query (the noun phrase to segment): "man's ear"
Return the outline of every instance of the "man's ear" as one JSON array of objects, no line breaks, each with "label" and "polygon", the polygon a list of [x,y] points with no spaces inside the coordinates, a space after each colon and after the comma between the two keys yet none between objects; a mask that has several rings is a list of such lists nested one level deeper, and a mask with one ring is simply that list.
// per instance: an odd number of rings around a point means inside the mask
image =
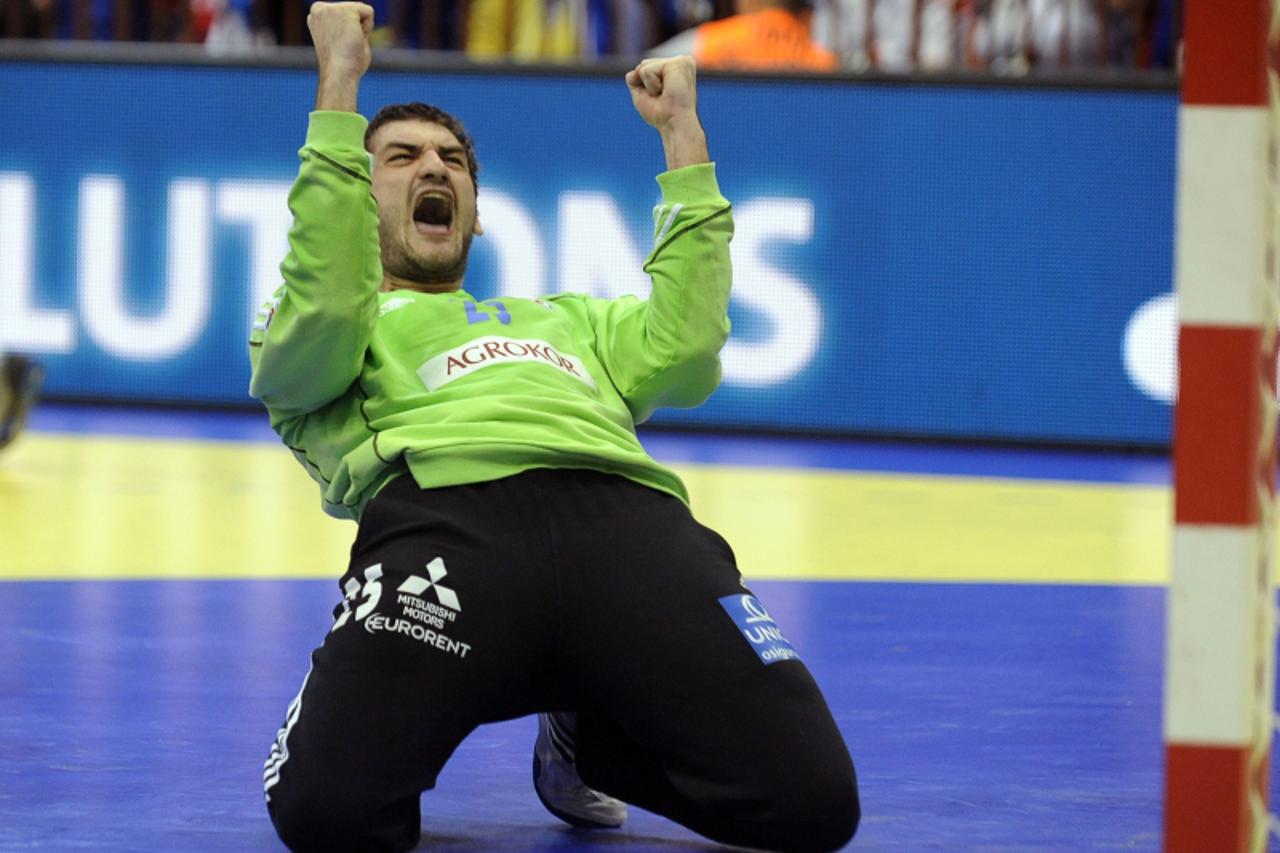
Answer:
[{"label": "man's ear", "polygon": [[484,233],[478,212],[474,222],[473,233],[475,235],[481,235]]}]

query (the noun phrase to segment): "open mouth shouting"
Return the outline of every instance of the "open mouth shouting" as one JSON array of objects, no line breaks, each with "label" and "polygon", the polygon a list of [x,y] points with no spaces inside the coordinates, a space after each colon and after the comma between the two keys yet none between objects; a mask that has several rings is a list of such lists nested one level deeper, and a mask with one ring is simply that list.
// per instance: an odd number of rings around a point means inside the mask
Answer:
[{"label": "open mouth shouting", "polygon": [[413,210],[413,218],[416,230],[423,235],[447,235],[452,229],[454,218],[454,201],[452,195],[445,190],[430,189],[416,199]]}]

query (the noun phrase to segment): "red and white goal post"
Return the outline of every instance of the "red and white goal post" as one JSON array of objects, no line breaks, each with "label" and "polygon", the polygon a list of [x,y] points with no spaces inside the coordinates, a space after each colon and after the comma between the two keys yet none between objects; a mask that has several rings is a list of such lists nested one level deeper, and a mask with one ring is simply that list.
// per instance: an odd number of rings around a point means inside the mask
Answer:
[{"label": "red and white goal post", "polygon": [[1277,249],[1277,188],[1280,87],[1274,70],[1279,19],[1272,0],[1185,0],[1182,96],[1179,125],[1176,275],[1179,310],[1179,390],[1174,429],[1175,532],[1167,617],[1164,728],[1166,751],[1164,850],[1173,853],[1231,853],[1266,850],[1272,823],[1268,808],[1275,682],[1275,607],[1274,586],[1277,325],[1280,321],[1280,278]]}]

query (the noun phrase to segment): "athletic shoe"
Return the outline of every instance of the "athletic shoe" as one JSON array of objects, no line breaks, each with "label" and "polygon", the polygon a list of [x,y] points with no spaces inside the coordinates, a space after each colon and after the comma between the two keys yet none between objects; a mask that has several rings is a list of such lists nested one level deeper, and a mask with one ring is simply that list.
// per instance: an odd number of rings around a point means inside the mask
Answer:
[{"label": "athletic shoe", "polygon": [[0,400],[6,400],[6,404],[0,414],[0,449],[12,442],[21,431],[29,411],[36,398],[43,376],[43,369],[32,360],[21,356],[9,355],[0,360],[0,381],[4,386],[4,394],[0,396]]},{"label": "athletic shoe", "polygon": [[565,712],[538,715],[538,733],[533,752],[533,782],[538,798],[550,813],[570,825],[585,828],[614,828],[622,826],[628,816],[626,803],[589,788],[581,779],[575,765],[575,744],[576,714]]}]

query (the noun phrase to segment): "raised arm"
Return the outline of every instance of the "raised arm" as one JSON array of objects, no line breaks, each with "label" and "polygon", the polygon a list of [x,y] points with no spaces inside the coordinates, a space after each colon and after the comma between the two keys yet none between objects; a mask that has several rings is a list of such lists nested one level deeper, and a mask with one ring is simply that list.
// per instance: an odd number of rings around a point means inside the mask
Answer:
[{"label": "raised arm", "polygon": [[316,110],[357,112],[358,91],[360,82],[371,61],[371,52],[368,40],[373,25],[373,8],[363,3],[349,2],[330,3],[319,2],[312,4],[307,20],[317,56],[318,76]]},{"label": "raised arm", "polygon": [[729,333],[727,306],[732,277],[728,247],[733,230],[729,204],[719,192],[714,166],[709,160],[706,137],[697,114],[695,64],[690,57],[647,59],[625,76],[635,109],[660,134],[668,170],[657,178],[664,198],[654,212],[654,247],[644,265],[653,285],[648,301],[629,298],[592,303],[598,355],[638,423],[660,406],[688,407],[700,404],[717,387],[720,376],[719,352]]},{"label": "raised arm", "polygon": [[284,284],[260,312],[249,342],[253,373],[249,392],[267,405],[273,426],[316,409],[341,396],[359,376],[373,327],[381,278],[376,203],[370,191],[370,166],[362,141],[367,121],[355,111],[360,81],[370,62],[368,39],[374,12],[365,3],[313,3],[308,19],[316,50],[318,66],[317,110],[312,112],[298,174],[288,197],[293,219],[289,234],[290,249],[280,268]]}]

